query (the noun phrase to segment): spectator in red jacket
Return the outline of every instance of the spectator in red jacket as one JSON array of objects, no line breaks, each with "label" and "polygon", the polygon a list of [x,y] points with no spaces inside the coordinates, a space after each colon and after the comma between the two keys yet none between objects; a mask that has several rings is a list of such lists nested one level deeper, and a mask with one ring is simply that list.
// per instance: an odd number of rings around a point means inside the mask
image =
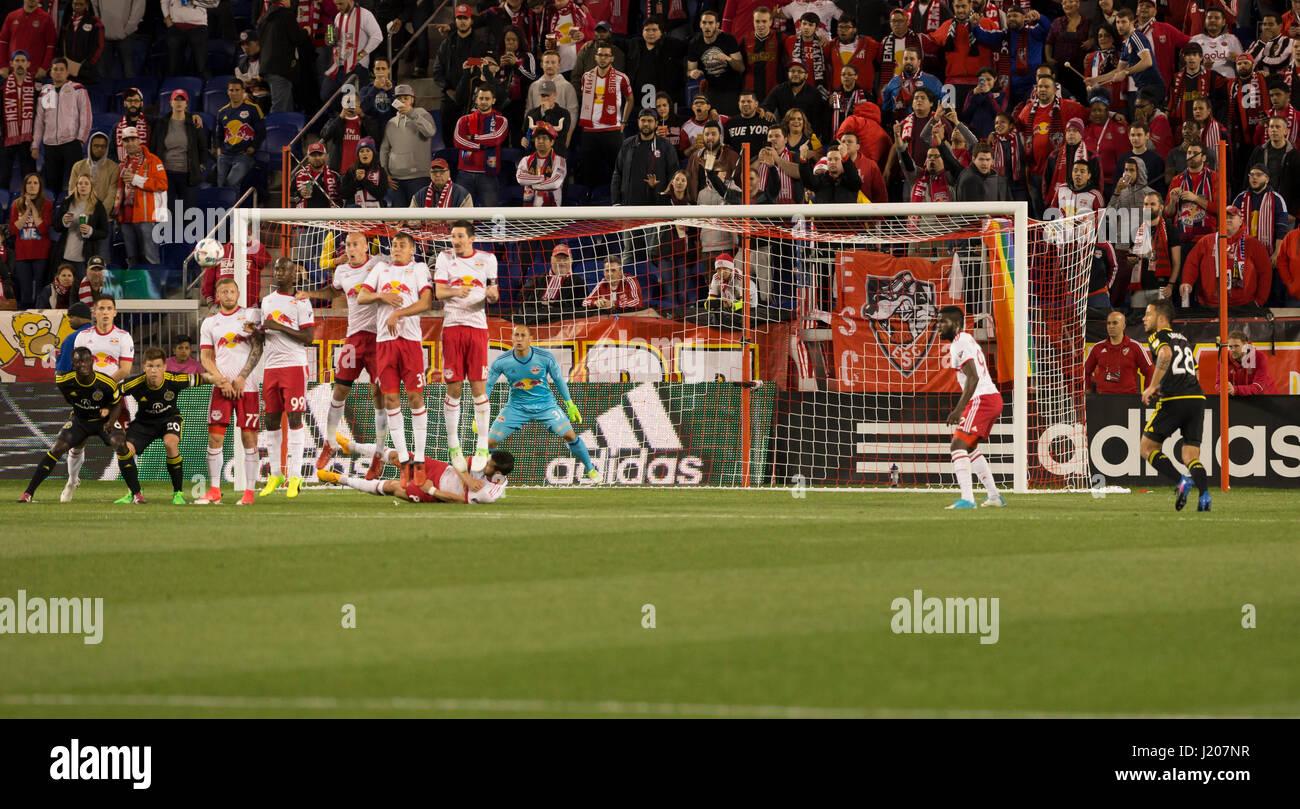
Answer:
[{"label": "spectator in red jacket", "polygon": [[[1228,284],[1228,305],[1235,307],[1257,304],[1262,306],[1269,292],[1268,287],[1260,284],[1261,277],[1271,278],[1271,262],[1268,248],[1244,231],[1242,212],[1234,205],[1226,210],[1229,273]],[[1219,302],[1219,283],[1216,268],[1217,233],[1203,235],[1191,250],[1183,265],[1180,291],[1185,297],[1195,286],[1198,299],[1203,306],[1216,307]]]},{"label": "spectator in red jacket", "polygon": [[497,204],[499,196],[499,177],[501,165],[501,148],[509,133],[508,122],[504,115],[494,109],[496,94],[491,85],[480,85],[475,95],[473,111],[461,117],[456,126],[454,140],[459,152],[457,182],[470,191],[476,205],[491,207]]},{"label": "spectator in red jacket", "polygon": [[615,255],[605,259],[604,279],[599,282],[583,302],[583,307],[594,308],[613,314],[643,309],[643,301],[638,282],[633,277],[624,275],[619,258]]},{"label": "spectator in red jacket", "polygon": [[1093,346],[1085,361],[1085,384],[1088,391],[1106,394],[1138,394],[1152,375],[1152,364],[1142,345],[1125,334],[1126,320],[1125,315],[1118,311],[1113,311],[1108,315],[1106,324],[1108,339]]},{"label": "spectator in red jacket", "polygon": [[881,124],[881,111],[878,105],[870,101],[862,101],[855,106],[852,113],[841,125],[835,135],[837,141],[844,133],[852,132],[858,137],[859,154],[873,160],[880,168],[884,167],[893,144],[891,138]]},{"label": "spectator in red jacket", "polygon": [[23,51],[28,55],[30,62],[29,70],[37,80],[44,79],[48,73],[58,37],[58,27],[50,14],[42,9],[39,0],[23,0],[23,6],[7,15],[0,27],[0,76],[7,77],[9,72],[10,54],[16,51]]},{"label": "spectator in red jacket", "polygon": [[[1227,346],[1229,350],[1228,371],[1228,393],[1232,396],[1267,395],[1277,394],[1276,385],[1268,373],[1266,355],[1251,343],[1244,331],[1235,330],[1229,333]],[[1216,378],[1216,392],[1221,389]],[[1216,373],[1219,366],[1215,363]]]},{"label": "spectator in red jacket", "polygon": [[15,256],[14,278],[19,309],[31,308],[36,298],[38,290],[44,285],[45,268],[51,247],[50,230],[53,214],[52,202],[46,197],[40,174],[30,173],[24,177],[21,195],[12,204],[9,219],[9,229],[14,240]]}]

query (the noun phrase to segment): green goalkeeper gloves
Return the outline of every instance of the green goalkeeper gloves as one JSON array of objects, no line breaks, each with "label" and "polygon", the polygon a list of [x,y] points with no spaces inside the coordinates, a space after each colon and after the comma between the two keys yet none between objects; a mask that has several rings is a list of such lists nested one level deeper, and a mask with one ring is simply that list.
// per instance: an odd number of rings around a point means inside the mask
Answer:
[{"label": "green goalkeeper gloves", "polygon": [[568,417],[571,421],[577,424],[582,424],[582,417],[575,403],[571,400],[565,400],[564,403]]}]

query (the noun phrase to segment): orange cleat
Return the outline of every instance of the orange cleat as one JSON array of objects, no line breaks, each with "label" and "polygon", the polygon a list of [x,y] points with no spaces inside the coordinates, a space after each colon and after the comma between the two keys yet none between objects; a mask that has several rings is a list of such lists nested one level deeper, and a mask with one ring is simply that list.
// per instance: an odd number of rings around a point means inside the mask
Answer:
[{"label": "orange cleat", "polygon": [[334,454],[333,448],[327,441],[323,446],[318,454],[315,465],[317,470],[324,469],[328,465]]},{"label": "orange cleat", "polygon": [[195,501],[195,505],[220,504],[222,497],[220,487],[211,487],[203,497]]},{"label": "orange cleat", "polygon": [[237,505],[252,505],[255,501],[255,492],[251,489],[247,489],[240,500]]},{"label": "orange cleat", "polygon": [[400,487],[404,490],[411,482],[411,476],[412,472],[411,468],[412,464],[408,462],[400,464],[400,480],[399,478]]},{"label": "orange cleat", "polygon": [[376,452],[373,457],[370,465],[364,477],[367,480],[374,480],[379,478],[383,473],[386,464],[382,453]]},{"label": "orange cleat", "polygon": [[424,486],[426,479],[424,464],[421,462],[414,462],[411,464],[413,473],[413,483],[418,486]]}]

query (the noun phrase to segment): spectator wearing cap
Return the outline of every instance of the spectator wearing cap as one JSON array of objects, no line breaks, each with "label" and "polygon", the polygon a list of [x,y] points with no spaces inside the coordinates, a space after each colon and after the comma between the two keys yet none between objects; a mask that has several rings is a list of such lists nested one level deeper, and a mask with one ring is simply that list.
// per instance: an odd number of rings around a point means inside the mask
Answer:
[{"label": "spectator wearing cap", "polygon": [[90,132],[92,115],[88,93],[82,84],[69,80],[67,60],[57,56],[51,63],[50,73],[51,81],[40,89],[35,118],[32,157],[36,159],[38,147],[43,147],[44,152],[46,184],[50,189],[58,189],[66,186],[72,165],[82,157]]},{"label": "spectator wearing cap", "polygon": [[57,376],[72,371],[72,355],[78,335],[93,323],[93,317],[88,303],[81,301],[75,301],[67,309],[67,322],[72,330],[63,340],[56,355],[55,372]]},{"label": "spectator wearing cap", "polygon": [[150,122],[144,111],[143,97],[139,89],[132,87],[128,87],[121,91],[124,113],[115,125],[112,139],[110,155],[114,160],[120,163],[124,154],[122,142],[122,133],[127,128],[134,128],[143,141],[148,142]]},{"label": "spectator wearing cap", "polygon": [[327,145],[328,163],[343,176],[349,172],[356,158],[357,146],[364,137],[378,143],[383,137],[383,129],[378,119],[361,111],[358,94],[345,91],[341,98],[341,109],[338,115],[327,121],[321,132],[321,140]]},{"label": "spectator wearing cap", "polygon": [[1254,59],[1249,53],[1241,53],[1236,56],[1236,76],[1227,86],[1227,124],[1234,164],[1238,166],[1248,166],[1249,157],[1255,145],[1263,139],[1263,133],[1269,114],[1263,99],[1268,98],[1268,88],[1264,74],[1256,71]]},{"label": "spectator wearing cap", "polygon": [[548,51],[542,55],[540,62],[542,71],[538,79],[530,87],[528,93],[528,106],[530,110],[540,106],[542,82],[550,81],[556,90],[555,103],[566,109],[575,127],[579,115],[580,101],[576,88],[559,71],[559,56],[553,51]]},{"label": "spectator wearing cap", "polygon": [[658,120],[655,110],[646,107],[638,113],[636,134],[624,140],[616,160],[610,186],[612,202],[616,205],[657,205],[671,177],[679,168],[677,151],[668,140],[657,134]]},{"label": "spectator wearing cap", "polygon": [[380,163],[376,146],[373,140],[367,137],[361,139],[357,146],[355,161],[346,173],[341,174],[342,194],[346,207],[375,208],[384,207],[384,202],[390,191],[387,174]]},{"label": "spectator wearing cap", "polygon": [[14,51],[9,58],[9,68],[3,82],[3,148],[0,152],[0,176],[9,181],[16,161],[20,167],[20,173],[24,176],[35,171],[37,163],[32,153],[37,102],[36,84],[28,71],[29,57],[24,51]]},{"label": "spectator wearing cap", "polygon": [[[199,75],[206,81],[210,76],[207,64],[208,20],[208,8],[188,0],[160,0],[166,33],[168,56],[168,74],[173,76],[190,75]],[[187,53],[191,55],[195,72],[191,74],[186,72]]]},{"label": "spectator wearing cap", "polygon": [[721,116],[713,107],[708,94],[700,92],[693,98],[691,103],[692,117],[681,125],[678,147],[681,151],[683,156],[687,158],[698,148],[698,140],[705,126],[712,122],[716,122],[721,126],[725,126],[729,119],[725,116]]},{"label": "spectator wearing cap", "polygon": [[354,75],[357,87],[368,82],[371,56],[378,51],[384,40],[383,31],[374,14],[369,10],[358,5],[355,0],[335,0],[337,12],[333,22],[336,37],[333,60],[325,72],[326,79],[321,88],[327,98]]},{"label": "spectator wearing cap", "polygon": [[314,68],[315,50],[309,34],[299,26],[296,14],[292,9],[293,0],[272,0],[257,25],[260,47],[259,76],[267,81],[272,97],[272,111],[279,112],[293,110],[294,82],[298,77],[298,65],[311,66],[308,76],[314,81],[316,74]]},{"label": "spectator wearing cap", "polygon": [[1259,163],[1252,166],[1247,173],[1246,188],[1238,194],[1232,204],[1242,212],[1245,230],[1268,248],[1272,261],[1276,263],[1282,241],[1289,229],[1287,204],[1282,196],[1272,188],[1267,164]]},{"label": "spectator wearing cap", "polygon": [[149,126],[151,151],[162,159],[168,177],[168,189],[172,200],[181,200],[186,211],[193,207],[208,159],[207,135],[202,120],[198,115],[189,112],[187,91],[177,88],[172,92],[168,101],[170,112],[155,119]]},{"label": "spectator wearing cap", "polygon": [[102,75],[129,78],[135,77],[134,47],[139,27],[145,13],[146,0],[118,0],[118,2],[100,2],[95,7],[104,28],[104,50],[100,62]]},{"label": "spectator wearing cap", "polygon": [[809,72],[806,65],[800,62],[792,62],[787,69],[788,80],[777,85],[761,103],[766,114],[771,116],[771,120],[782,120],[791,109],[798,108],[804,112],[814,132],[821,136],[827,135],[829,127],[829,111],[820,89],[809,82]]},{"label": "spectator wearing cap", "polygon": [[93,184],[90,177],[84,174],[79,176],[70,194],[63,199],[55,213],[51,225],[53,232],[59,236],[59,240],[54,246],[52,256],[54,260],[71,263],[77,278],[83,275],[87,258],[101,253],[101,246],[109,233],[108,228],[107,209],[95,195]]},{"label": "spectator wearing cap", "polygon": [[156,223],[166,221],[168,217],[167,201],[168,179],[162,161],[142,144],[139,134],[133,129],[128,128],[122,133],[125,152],[120,166],[117,191],[111,214],[123,234],[128,265],[133,266],[141,263],[155,265],[159,263],[158,247],[152,231]]},{"label": "spectator wearing cap", "polygon": [[1089,115],[1083,129],[1083,140],[1090,154],[1096,157],[1100,173],[1094,175],[1098,181],[1098,187],[1105,189],[1112,185],[1119,172],[1117,159],[1129,149],[1128,128],[1122,117],[1110,111],[1110,95],[1099,88],[1090,99]]},{"label": "spectator wearing cap", "polygon": [[443,95],[440,106],[444,129],[455,133],[458,120],[465,111],[474,107],[474,99],[461,97],[458,93],[462,76],[465,71],[476,66],[490,48],[486,36],[474,30],[472,9],[466,4],[458,4],[454,10],[454,27],[442,41],[435,58],[433,76],[435,83],[441,87]]},{"label": "spectator wearing cap", "polygon": [[[1243,330],[1234,330],[1228,333],[1227,346],[1229,354],[1227,368],[1228,392],[1229,396],[1274,395],[1278,393],[1275,383],[1268,372],[1268,361],[1266,353],[1258,350]],[[1220,382],[1217,377],[1219,365],[1215,362],[1216,374],[1215,393],[1221,390]]]},{"label": "spectator wearing cap", "polygon": [[72,0],[70,11],[66,14],[60,30],[56,52],[68,60],[69,76],[87,86],[94,86],[101,78],[99,63],[103,53],[104,37],[104,26],[90,7],[90,0]]},{"label": "spectator wearing cap", "polygon": [[327,151],[323,142],[317,140],[308,147],[306,164],[300,167],[294,176],[292,190],[291,203],[294,207],[311,208],[323,208],[342,207],[340,175],[327,165]]},{"label": "spectator wearing cap", "polygon": [[[58,26],[51,15],[42,8],[39,0],[23,0],[21,6],[8,14],[0,26],[0,66],[10,66],[11,54],[21,51],[27,55],[30,63],[28,69],[36,80],[44,79],[48,75],[58,37]],[[0,67],[0,76],[8,76],[9,67]]]},{"label": "spectator wearing cap", "polygon": [[476,204],[485,207],[497,206],[499,197],[499,175],[501,167],[501,148],[508,134],[508,123],[504,116],[494,108],[496,97],[495,92],[489,84],[479,88],[475,97],[475,109],[457,122],[454,141],[459,153],[458,157],[459,181],[473,194]]},{"label": "spectator wearing cap", "polygon": [[578,51],[573,71],[573,75],[579,76],[596,67],[596,48],[602,45],[609,45],[613,54],[613,68],[621,72],[626,72],[627,62],[625,51],[613,42],[611,24],[605,20],[595,22],[593,39],[583,44]]},{"label": "spectator wearing cap", "polygon": [[533,130],[534,151],[523,157],[517,166],[516,181],[524,188],[523,205],[535,207],[557,207],[562,205],[562,194],[567,168],[566,159],[555,152],[554,147],[558,135],[550,124],[544,122],[537,125]]},{"label": "spectator wearing cap", "polygon": [[77,290],[77,300],[87,306],[92,304],[97,296],[106,292],[106,263],[104,259],[98,256],[92,256],[87,260],[85,275],[79,282]]},{"label": "spectator wearing cap", "polygon": [[261,109],[247,100],[245,83],[236,78],[230,78],[227,88],[229,102],[217,112],[215,126],[216,136],[219,140],[216,185],[227,187],[241,188],[246,177],[253,167],[254,155],[265,139],[266,131]]},{"label": "spectator wearing cap", "polygon": [[[1226,211],[1226,220],[1228,264],[1227,305],[1238,310],[1233,314],[1241,315],[1257,313],[1268,297],[1272,274],[1268,248],[1246,232],[1241,209],[1231,205]],[[1217,270],[1218,234],[1212,232],[1200,237],[1190,251],[1182,266],[1180,293],[1185,296],[1195,289],[1198,302],[1205,307],[1217,307],[1219,303],[1219,278]]]},{"label": "spectator wearing cap", "polygon": [[449,164],[442,158],[436,158],[431,161],[429,176],[431,181],[415,194],[410,201],[411,207],[424,207],[428,208],[473,207],[474,203],[471,193],[464,187],[451,181]]},{"label": "spectator wearing cap", "polygon": [[723,252],[714,259],[714,269],[704,303],[705,308],[710,311],[709,323],[722,328],[737,329],[743,325],[743,310],[747,293],[753,319],[758,319],[760,301],[757,284],[736,263],[731,254]]},{"label": "spectator wearing cap", "polygon": [[[732,35],[722,32],[720,26],[720,13],[706,9],[699,14],[699,32],[689,40],[686,53],[687,78],[692,81],[705,80],[713,104],[722,114],[734,114],[737,109],[738,94],[744,82],[745,63],[740,44]],[[817,54],[822,54],[819,39],[815,42]]]},{"label": "spectator wearing cap", "polygon": [[257,29],[247,29],[239,34],[239,45],[241,54],[234,69],[234,75],[246,83],[261,77],[261,51],[259,35]]},{"label": "spectator wearing cap", "polygon": [[586,292],[580,279],[573,273],[571,249],[566,243],[558,243],[552,251],[548,273],[531,275],[520,289],[521,308],[524,322],[535,323],[575,317],[581,309]]},{"label": "spectator wearing cap", "polygon": [[380,153],[380,161],[388,175],[390,190],[390,204],[399,207],[425,184],[426,163],[431,151],[431,140],[437,128],[429,112],[416,106],[413,88],[406,83],[395,87],[393,105],[395,113],[385,127]]},{"label": "spectator wearing cap", "polygon": [[527,149],[532,146],[532,133],[539,124],[546,123],[556,132],[556,137],[554,147],[557,154],[567,158],[569,144],[573,135],[573,120],[567,109],[557,102],[556,85],[549,79],[544,79],[534,84],[537,89],[540,103],[527,111],[524,121],[524,129],[520,142],[522,148]]}]

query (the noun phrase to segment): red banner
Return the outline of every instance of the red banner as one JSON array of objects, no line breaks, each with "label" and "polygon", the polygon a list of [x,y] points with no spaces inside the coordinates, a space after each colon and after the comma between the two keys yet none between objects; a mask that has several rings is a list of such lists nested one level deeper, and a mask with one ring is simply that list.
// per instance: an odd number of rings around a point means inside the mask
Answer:
[{"label": "red banner", "polygon": [[937,313],[942,306],[963,304],[950,293],[952,262],[912,257],[899,257],[868,251],[840,253],[838,274],[839,308],[832,316],[833,342],[841,391],[916,391],[951,392],[958,389],[952,369],[947,369],[948,345],[938,338]]}]

